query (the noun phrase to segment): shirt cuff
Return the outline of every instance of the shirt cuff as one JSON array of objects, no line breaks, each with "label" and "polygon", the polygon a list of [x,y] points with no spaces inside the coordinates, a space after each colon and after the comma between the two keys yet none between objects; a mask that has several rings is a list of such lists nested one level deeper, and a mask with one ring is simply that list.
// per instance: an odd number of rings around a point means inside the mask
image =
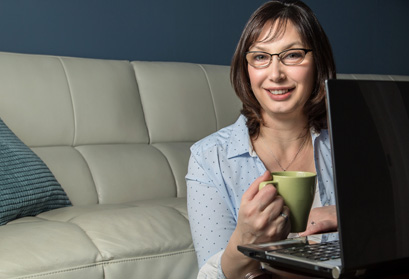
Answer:
[{"label": "shirt cuff", "polygon": [[209,258],[205,264],[200,268],[199,273],[197,279],[226,279],[221,267],[221,259],[222,255],[224,252],[224,250],[222,250],[210,258]]}]

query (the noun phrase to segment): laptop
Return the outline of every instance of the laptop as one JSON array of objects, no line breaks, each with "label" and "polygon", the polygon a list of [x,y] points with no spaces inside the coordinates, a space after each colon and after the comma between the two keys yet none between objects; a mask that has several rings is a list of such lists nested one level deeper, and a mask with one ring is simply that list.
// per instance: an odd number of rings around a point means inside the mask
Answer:
[{"label": "laptop", "polygon": [[[239,251],[272,267],[290,271],[304,273],[326,278],[361,277],[374,277],[382,273],[389,274],[402,270],[409,271],[409,81],[355,80],[327,80],[326,85],[327,93],[328,121],[333,164],[336,205],[338,221],[338,241],[322,242],[315,240],[316,236],[295,238],[277,242],[252,245],[238,246]],[[333,253],[323,252],[327,245]],[[318,250],[312,258],[310,254]]]}]

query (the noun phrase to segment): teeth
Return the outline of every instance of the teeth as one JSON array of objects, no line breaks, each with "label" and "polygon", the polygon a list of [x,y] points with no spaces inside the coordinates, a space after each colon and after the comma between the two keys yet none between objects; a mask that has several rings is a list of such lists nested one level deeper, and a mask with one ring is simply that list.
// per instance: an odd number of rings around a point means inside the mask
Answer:
[{"label": "teeth", "polygon": [[271,93],[275,95],[279,95],[287,93],[289,90],[287,89],[285,90],[269,90],[270,92]]}]

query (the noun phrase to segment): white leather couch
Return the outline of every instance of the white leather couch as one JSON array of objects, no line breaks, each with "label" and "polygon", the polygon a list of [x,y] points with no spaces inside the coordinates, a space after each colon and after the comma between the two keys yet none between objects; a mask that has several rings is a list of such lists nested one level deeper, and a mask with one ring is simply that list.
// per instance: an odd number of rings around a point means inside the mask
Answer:
[{"label": "white leather couch", "polygon": [[[14,133],[46,163],[66,192],[73,206],[52,210],[35,216],[16,219],[0,227],[0,279],[35,279],[132,279],[181,279],[196,278],[198,268],[187,217],[185,176],[192,143],[235,121],[239,114],[241,105],[231,87],[229,79],[229,67],[223,66],[167,62],[118,61],[6,53],[0,53],[0,117]],[[361,78],[366,76],[341,75],[342,78]]]},{"label": "white leather couch", "polygon": [[133,62],[5,53],[0,53],[0,117],[14,133],[46,163],[66,192],[73,206],[52,210],[33,217],[20,218],[0,227],[0,278],[83,279],[143,279],[175,279],[196,278],[198,268],[187,217],[185,176],[192,143],[221,128],[234,122],[239,114],[240,104],[231,87],[229,80],[229,67],[167,62]]}]

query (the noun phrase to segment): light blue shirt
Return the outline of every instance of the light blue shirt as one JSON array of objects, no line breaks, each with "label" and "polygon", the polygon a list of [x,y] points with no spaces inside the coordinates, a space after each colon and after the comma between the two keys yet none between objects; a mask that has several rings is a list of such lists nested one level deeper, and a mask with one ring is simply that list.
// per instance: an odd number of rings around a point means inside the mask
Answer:
[{"label": "light blue shirt", "polygon": [[[248,189],[252,182],[265,172],[266,168],[255,152],[252,152],[245,116],[241,115],[235,123],[195,143],[191,148],[191,155],[189,163],[188,172],[186,176],[188,196],[188,212],[193,240],[200,268],[212,256],[225,248],[236,226],[241,199],[244,192]],[[323,206],[335,204],[332,163],[330,144],[327,130],[322,130],[320,134],[311,133],[314,150],[314,157],[317,174],[318,185],[320,198]]]}]

